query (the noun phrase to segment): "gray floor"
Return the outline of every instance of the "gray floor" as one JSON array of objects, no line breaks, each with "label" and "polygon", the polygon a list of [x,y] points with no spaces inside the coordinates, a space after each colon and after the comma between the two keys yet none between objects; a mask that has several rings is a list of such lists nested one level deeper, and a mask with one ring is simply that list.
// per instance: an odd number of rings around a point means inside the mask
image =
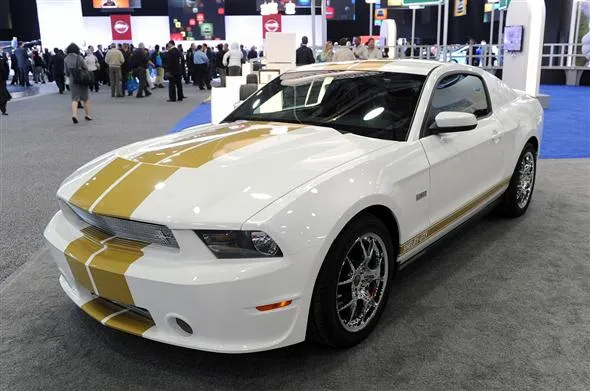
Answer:
[{"label": "gray floor", "polygon": [[4,277],[26,260],[25,264],[0,283],[0,390],[73,389],[323,389],[478,390],[499,389],[522,390],[590,390],[590,160],[541,160],[535,199],[527,215],[515,221],[488,216],[471,225],[444,245],[402,272],[397,279],[384,316],[372,336],[361,345],[345,351],[334,351],[306,343],[275,351],[239,356],[213,354],[167,346],[105,328],[76,308],[59,289],[56,270],[42,244],[41,231],[54,209],[53,192],[65,175],[94,155],[118,145],[164,132],[193,105],[163,103],[163,96],[141,101],[126,99],[118,106],[101,96],[96,99],[96,116],[101,120],[76,127],[69,125],[65,99],[52,95],[12,104],[10,122],[2,122],[2,250],[0,265]]},{"label": "gray floor", "polygon": [[[78,118],[83,122],[73,126],[69,104],[69,95],[59,95],[56,91],[48,95],[8,103],[9,116],[0,116],[0,242],[0,282],[28,260],[43,245],[42,234],[43,227],[57,209],[54,195],[60,183],[78,167],[91,159],[117,147],[136,141],[165,134],[175,124],[207,96],[190,85],[185,92],[189,99],[181,103],[167,103],[167,89],[157,89],[152,97],[141,99],[131,97],[116,99],[110,98],[110,90],[103,89],[97,94],[90,95],[94,121],[85,123],[81,109]],[[44,94],[52,87],[43,85]]]}]

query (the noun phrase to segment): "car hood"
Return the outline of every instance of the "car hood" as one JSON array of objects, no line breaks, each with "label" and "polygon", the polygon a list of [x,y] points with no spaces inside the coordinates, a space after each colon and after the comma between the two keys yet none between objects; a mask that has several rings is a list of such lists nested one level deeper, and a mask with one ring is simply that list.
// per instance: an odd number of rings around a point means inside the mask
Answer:
[{"label": "car hood", "polygon": [[240,121],[234,123],[193,128],[179,133],[130,145],[103,156],[81,168],[63,183],[58,192],[60,198],[78,207],[96,214],[163,224],[176,228],[239,228],[243,222],[266,206],[285,194],[316,177],[336,167],[387,145],[392,142],[349,134],[343,134],[331,128],[296,124]]}]

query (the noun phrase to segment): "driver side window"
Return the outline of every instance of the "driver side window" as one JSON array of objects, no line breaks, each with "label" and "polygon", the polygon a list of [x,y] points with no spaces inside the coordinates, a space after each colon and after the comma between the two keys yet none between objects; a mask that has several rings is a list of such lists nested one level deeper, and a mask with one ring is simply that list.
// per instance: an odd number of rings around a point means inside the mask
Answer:
[{"label": "driver side window", "polygon": [[427,123],[427,128],[430,128],[434,123],[435,118],[440,112],[447,111],[453,111],[473,114],[479,119],[491,114],[491,109],[483,82],[479,77],[468,74],[453,74],[442,79],[438,84],[434,92],[430,106]]}]

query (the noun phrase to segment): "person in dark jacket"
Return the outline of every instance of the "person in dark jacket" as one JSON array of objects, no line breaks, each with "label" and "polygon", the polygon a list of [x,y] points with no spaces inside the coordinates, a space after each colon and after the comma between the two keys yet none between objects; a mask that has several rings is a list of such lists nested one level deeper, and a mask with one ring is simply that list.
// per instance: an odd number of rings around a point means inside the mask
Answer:
[{"label": "person in dark jacket", "polygon": [[50,71],[51,67],[52,57],[53,57],[51,53],[48,48],[44,48],[43,60],[45,64],[45,68],[44,70],[46,73],[48,82],[54,82],[53,77]]},{"label": "person in dark jacket", "polygon": [[224,45],[218,43],[217,47],[218,51],[215,58],[215,64],[218,75],[219,73],[220,79],[220,87],[226,87],[226,81],[227,69],[224,64],[223,61],[224,56],[226,52]]},{"label": "person in dark jacket", "polygon": [[190,84],[193,77],[194,59],[194,51],[196,50],[196,46],[195,44],[191,44],[191,45],[187,51],[185,59],[186,61],[186,73],[185,82],[186,84]]},{"label": "person in dark jacket", "polygon": [[11,55],[11,68],[14,73],[13,78],[11,84],[12,85],[20,84],[19,72],[18,67],[18,63],[16,55],[15,56],[14,51]]},{"label": "person in dark jacket", "polygon": [[182,44],[179,44],[177,47],[182,57],[181,67],[182,75],[183,78],[186,84],[187,83],[188,84],[187,74],[186,67],[186,55],[183,48]]},{"label": "person in dark jacket", "polygon": [[60,94],[63,94],[65,87],[65,76],[64,59],[65,57],[64,52],[55,47],[54,51],[55,55],[52,57],[51,68],[51,73],[55,81],[58,88]]},{"label": "person in dark jacket", "polygon": [[46,64],[45,64],[41,55],[37,50],[35,50],[32,57],[34,74],[34,81],[37,85],[40,82],[45,85],[44,71]]},{"label": "person in dark jacket", "polygon": [[173,40],[170,40],[167,46],[168,50],[166,56],[166,71],[169,76],[169,98],[168,102],[182,101],[184,98],[182,80],[182,55],[178,48],[176,48]]},{"label": "person in dark jacket", "polygon": [[[126,43],[119,47],[122,53],[125,60],[121,67],[122,75],[122,88],[123,94],[127,89],[127,81],[130,74],[132,70],[130,67],[130,63],[131,53],[129,47],[130,46]],[[128,92],[128,96],[133,95],[132,92]]]},{"label": "person in dark jacket", "polygon": [[143,98],[144,96],[148,97],[152,95],[148,88],[147,81],[147,75],[146,71],[148,66],[149,60],[148,56],[146,53],[144,45],[140,43],[138,48],[134,50],[131,56],[130,61],[130,67],[132,70],[133,74],[139,81],[139,87],[137,91],[136,98]]},{"label": "person in dark jacket", "polygon": [[106,53],[103,49],[102,45],[98,45],[97,50],[93,53],[97,59],[99,64],[99,68],[97,73],[98,77],[98,81],[104,85],[108,83],[108,66],[105,61],[105,57]]},{"label": "person in dark jacket", "polygon": [[8,64],[8,60],[5,54],[0,54],[0,111],[2,115],[7,115],[6,107],[8,101],[12,98],[7,88],[6,83],[9,76],[9,72],[10,72]]},{"label": "person in dark jacket", "polygon": [[308,46],[307,48],[308,41],[308,37],[304,36],[302,38],[302,42],[300,46],[296,51],[296,66],[306,65],[315,63],[315,60],[313,52]]}]

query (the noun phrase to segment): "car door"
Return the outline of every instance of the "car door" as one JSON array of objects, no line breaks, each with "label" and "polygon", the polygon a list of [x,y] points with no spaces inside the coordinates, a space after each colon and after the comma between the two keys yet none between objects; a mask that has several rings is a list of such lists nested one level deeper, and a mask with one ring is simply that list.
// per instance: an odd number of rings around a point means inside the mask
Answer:
[{"label": "car door", "polygon": [[[447,226],[459,221],[479,204],[486,201],[486,194],[502,180],[503,152],[500,143],[499,123],[494,116],[488,92],[484,80],[476,73],[454,73],[441,76],[434,88],[422,128],[421,142],[430,165],[430,187],[429,206],[431,227],[437,227],[436,232],[441,231]],[[476,129],[460,132],[431,134],[429,130],[437,114],[444,111],[456,111],[474,114],[479,119]]]}]

